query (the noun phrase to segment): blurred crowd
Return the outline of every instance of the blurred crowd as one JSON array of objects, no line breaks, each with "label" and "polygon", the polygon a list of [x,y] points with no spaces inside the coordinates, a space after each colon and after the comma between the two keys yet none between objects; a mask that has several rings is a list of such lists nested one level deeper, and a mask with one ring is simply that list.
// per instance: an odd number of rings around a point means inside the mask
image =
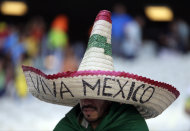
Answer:
[{"label": "blurred crowd", "polygon": [[158,40],[157,38],[160,48],[158,49],[168,49],[176,51],[181,53],[184,54],[188,53],[190,48],[190,28],[186,21],[181,18],[177,18],[168,24],[168,28],[164,31],[160,32],[158,35]]},{"label": "blurred crowd", "polygon": [[[153,41],[155,48],[155,54],[158,56],[163,54],[161,53],[170,52],[175,52],[185,54],[189,52],[190,50],[190,27],[186,21],[184,19],[175,17],[174,20],[169,22],[155,22],[154,26],[162,24],[165,24],[163,25],[160,30],[160,26],[154,27],[157,30],[149,30],[147,29],[148,25],[147,26],[148,21],[145,17],[145,16],[137,14],[133,15],[130,14],[127,9],[122,3],[119,3],[114,5],[112,16],[112,38],[113,50],[113,54],[117,54],[115,55],[128,59],[133,59],[137,57],[138,57],[140,49],[146,44],[146,39]],[[149,32],[147,34],[151,36],[145,36],[145,32]]]},{"label": "blurred crowd", "polygon": [[72,46],[69,42],[68,31],[68,27],[69,21],[67,15],[60,14],[55,17],[47,31],[46,27],[47,29],[46,24],[42,17],[36,17],[31,19],[24,25],[15,25],[4,22],[0,22],[0,97],[5,96],[9,96],[15,98],[24,98],[28,95],[27,92],[27,88],[24,76],[22,69],[22,65],[33,66],[41,70],[46,73],[51,74],[59,72],[68,71],[76,71],[78,68],[79,62],[84,52],[84,47],[79,43]]},{"label": "blurred crowd", "polygon": [[[42,17],[35,17],[24,24],[26,25],[15,25],[0,21],[0,97],[4,96],[8,96],[20,98],[25,98],[27,95],[27,88],[21,66],[23,65],[32,66],[39,69],[48,74],[66,71],[76,71],[85,51],[85,44],[81,43],[70,43],[68,34],[69,26],[69,18],[65,15],[61,14],[57,15],[48,28],[46,24]],[[143,16],[136,14],[138,15],[133,16],[128,13],[127,9],[124,5],[120,4],[116,4],[113,8],[112,13],[112,43],[113,55],[119,57],[126,59],[135,59],[140,55],[139,52],[145,43],[143,37],[143,32],[146,27],[146,20]],[[168,27],[167,31],[160,32],[157,36],[156,43],[158,54],[166,50],[170,50],[178,52],[184,54],[189,52],[190,47],[189,37],[190,33],[189,30],[189,26],[185,20],[181,19],[176,19],[173,21],[168,23]]]}]

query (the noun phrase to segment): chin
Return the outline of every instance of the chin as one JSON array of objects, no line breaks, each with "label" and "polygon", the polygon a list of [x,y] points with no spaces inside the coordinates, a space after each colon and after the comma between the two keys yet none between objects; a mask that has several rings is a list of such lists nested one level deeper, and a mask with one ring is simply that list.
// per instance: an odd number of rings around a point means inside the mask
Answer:
[{"label": "chin", "polygon": [[89,122],[95,122],[99,119],[97,118],[95,118],[85,117],[85,119]]}]

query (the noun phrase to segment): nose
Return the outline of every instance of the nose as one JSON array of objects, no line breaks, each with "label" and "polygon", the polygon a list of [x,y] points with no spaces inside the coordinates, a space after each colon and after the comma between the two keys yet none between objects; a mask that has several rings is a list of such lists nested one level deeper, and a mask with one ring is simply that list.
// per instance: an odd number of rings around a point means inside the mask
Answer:
[{"label": "nose", "polygon": [[82,105],[91,105],[93,102],[93,100],[91,99],[81,99],[80,101]]}]

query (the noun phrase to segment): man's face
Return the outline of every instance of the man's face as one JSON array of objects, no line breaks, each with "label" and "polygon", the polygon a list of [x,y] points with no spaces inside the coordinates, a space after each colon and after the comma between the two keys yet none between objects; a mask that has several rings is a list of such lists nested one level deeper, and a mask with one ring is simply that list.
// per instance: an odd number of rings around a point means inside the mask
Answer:
[{"label": "man's face", "polygon": [[106,112],[111,102],[103,100],[89,99],[82,99],[81,98],[80,103],[81,110],[86,120],[90,122],[94,122],[102,118]]}]

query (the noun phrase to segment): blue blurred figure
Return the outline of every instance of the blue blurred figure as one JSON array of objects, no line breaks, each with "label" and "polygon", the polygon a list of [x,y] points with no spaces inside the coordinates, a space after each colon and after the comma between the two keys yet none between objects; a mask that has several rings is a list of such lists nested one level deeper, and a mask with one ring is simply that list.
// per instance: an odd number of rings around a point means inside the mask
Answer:
[{"label": "blue blurred figure", "polygon": [[121,48],[121,46],[125,38],[124,29],[131,20],[132,22],[132,18],[128,13],[127,15],[127,10],[125,6],[126,5],[120,4],[122,3],[119,3],[115,4],[113,9],[112,18],[111,17],[112,21],[112,50],[114,55],[120,56],[122,54],[121,51],[122,46]]},{"label": "blue blurred figure", "polygon": [[18,29],[15,29],[17,28],[13,26],[9,35],[5,41],[4,45],[3,50],[6,55],[10,56],[15,67],[18,63],[19,63],[22,55],[23,54],[26,52],[24,45],[24,40],[23,42],[24,36],[22,33],[20,35]]}]

